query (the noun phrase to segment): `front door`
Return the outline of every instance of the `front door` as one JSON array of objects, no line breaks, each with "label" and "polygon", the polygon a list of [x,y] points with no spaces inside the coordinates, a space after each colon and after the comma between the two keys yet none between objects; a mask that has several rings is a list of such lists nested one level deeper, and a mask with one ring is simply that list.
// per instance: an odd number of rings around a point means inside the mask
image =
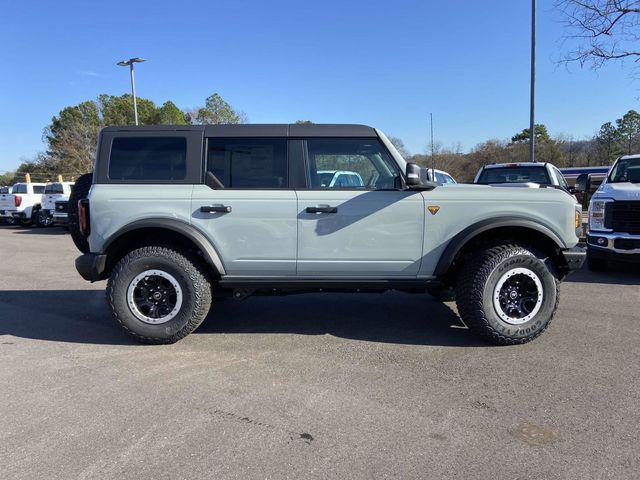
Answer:
[{"label": "front door", "polygon": [[298,189],[298,253],[297,272],[299,276],[333,276],[348,277],[371,276],[392,278],[416,276],[419,270],[422,253],[424,229],[424,201],[419,192],[400,190],[400,173],[396,164],[377,138],[348,139],[308,138],[306,142],[308,189]]},{"label": "front door", "polygon": [[288,188],[287,151],[287,140],[283,138],[208,138],[207,143],[207,167],[205,184],[194,186],[192,197],[192,223],[206,234],[219,253],[228,276],[295,276],[296,266],[297,231],[296,218],[297,210],[295,190]]}]

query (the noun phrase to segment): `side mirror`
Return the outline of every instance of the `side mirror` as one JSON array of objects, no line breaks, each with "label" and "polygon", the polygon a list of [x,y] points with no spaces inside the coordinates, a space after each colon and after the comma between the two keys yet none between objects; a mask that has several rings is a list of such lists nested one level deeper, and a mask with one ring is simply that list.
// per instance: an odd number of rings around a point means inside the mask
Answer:
[{"label": "side mirror", "polygon": [[418,164],[412,163],[407,163],[406,168],[406,186],[416,186],[422,184],[420,176],[421,168]]},{"label": "side mirror", "polygon": [[590,174],[584,173],[578,176],[576,180],[575,187],[576,192],[584,193],[590,191],[591,187],[591,179]]}]

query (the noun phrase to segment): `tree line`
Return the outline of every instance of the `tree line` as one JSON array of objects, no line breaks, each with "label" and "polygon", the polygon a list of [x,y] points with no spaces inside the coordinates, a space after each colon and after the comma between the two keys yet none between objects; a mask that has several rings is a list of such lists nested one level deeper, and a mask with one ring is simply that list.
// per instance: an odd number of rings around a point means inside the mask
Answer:
[{"label": "tree line", "polygon": [[[15,172],[10,172],[0,175],[0,185],[10,185],[25,178],[25,173],[30,173],[33,181],[49,181],[61,174],[68,180],[92,170],[99,130],[109,125],[134,125],[134,114],[131,94],[117,96],[102,94],[97,99],[84,101],[76,105],[63,108],[43,130],[43,140],[46,146],[46,150],[37,154],[33,159],[22,162]],[[205,101],[203,106],[191,109],[180,110],[173,101],[167,101],[158,107],[152,100],[136,97],[139,123],[143,125],[235,124],[247,122],[247,118],[244,113],[235,109],[217,93],[213,93]]]},{"label": "tree line", "polygon": [[[107,125],[125,125],[134,123],[134,118],[131,95],[126,94],[121,96],[101,95],[95,100],[90,100],[62,109],[44,130],[43,136],[47,149],[33,159],[22,163],[16,171],[0,175],[0,185],[8,185],[24,179],[24,173],[31,173],[34,181],[54,180],[59,173],[68,178],[73,178],[92,170],[99,130]],[[543,162],[550,162],[560,168],[566,167],[610,165],[619,155],[640,153],[640,113],[630,110],[615,121],[604,123],[592,138],[578,140],[565,136],[551,137],[545,125],[537,124],[534,131],[536,142],[536,160]],[[506,140],[492,139],[478,144],[465,154],[460,147],[446,148],[439,144],[435,144],[433,161],[434,167],[449,172],[459,182],[471,182],[479,168],[490,163],[525,162],[529,160],[528,144],[529,138],[529,129],[525,129]],[[218,94],[214,93],[206,99],[204,106],[188,110],[182,110],[169,100],[158,107],[152,100],[141,98],[137,100],[140,123],[144,125],[168,124],[177,125],[202,124],[232,124],[245,123],[249,120],[244,113],[236,110]],[[400,137],[389,138],[406,160],[428,167],[432,166],[431,154],[409,153]],[[310,124],[311,120],[299,120],[295,123]]]},{"label": "tree line", "polygon": [[[620,155],[640,153],[640,114],[634,110],[630,110],[615,121],[604,123],[595,135],[586,139],[575,139],[569,136],[550,136],[545,125],[536,123],[534,130],[536,149],[536,160],[542,162],[551,162],[559,168],[586,166],[609,166]],[[435,168],[447,171],[459,182],[471,182],[478,170],[484,165],[491,163],[529,162],[528,144],[530,131],[526,128],[512,136],[510,140],[488,140],[477,145],[467,153],[460,152],[460,147],[446,148],[441,145],[436,145],[434,158]],[[405,152],[406,159],[431,168],[432,162],[431,154],[408,154],[400,139],[393,139],[394,144]]]}]

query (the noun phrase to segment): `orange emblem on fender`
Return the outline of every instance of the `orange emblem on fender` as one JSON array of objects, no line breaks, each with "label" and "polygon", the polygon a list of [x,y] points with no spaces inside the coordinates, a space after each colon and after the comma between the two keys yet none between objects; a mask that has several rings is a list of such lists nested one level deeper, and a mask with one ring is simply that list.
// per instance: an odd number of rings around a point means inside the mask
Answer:
[{"label": "orange emblem on fender", "polygon": [[435,215],[440,209],[440,207],[438,206],[428,206],[427,208],[429,212],[433,215]]}]

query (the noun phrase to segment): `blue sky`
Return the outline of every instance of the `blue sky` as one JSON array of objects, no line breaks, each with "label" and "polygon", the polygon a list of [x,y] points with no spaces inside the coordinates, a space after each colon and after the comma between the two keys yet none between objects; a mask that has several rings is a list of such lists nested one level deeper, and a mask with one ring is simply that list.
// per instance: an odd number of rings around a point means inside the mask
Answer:
[{"label": "blue sky", "polygon": [[[115,66],[116,61],[136,55],[149,59],[136,70],[138,94],[160,103],[171,98],[180,107],[197,107],[211,92],[218,92],[235,107],[246,112],[251,123],[285,123],[305,118],[320,123],[367,123],[403,139],[410,152],[425,151],[428,113],[434,112],[436,139],[447,146],[460,142],[465,151],[487,138],[507,138],[528,125],[530,3],[526,0],[502,0],[445,2],[428,0],[360,1],[218,1],[49,1],[45,2],[0,0],[3,21],[0,30],[0,171],[15,168],[21,160],[43,150],[42,130],[60,109],[103,93],[120,94],[130,91],[127,70]],[[579,138],[593,134],[602,123],[619,117],[630,108],[638,108],[638,89],[621,65],[613,65],[596,72],[555,66],[562,29],[552,0],[539,0],[537,120],[548,125],[552,134],[566,133]]]}]

